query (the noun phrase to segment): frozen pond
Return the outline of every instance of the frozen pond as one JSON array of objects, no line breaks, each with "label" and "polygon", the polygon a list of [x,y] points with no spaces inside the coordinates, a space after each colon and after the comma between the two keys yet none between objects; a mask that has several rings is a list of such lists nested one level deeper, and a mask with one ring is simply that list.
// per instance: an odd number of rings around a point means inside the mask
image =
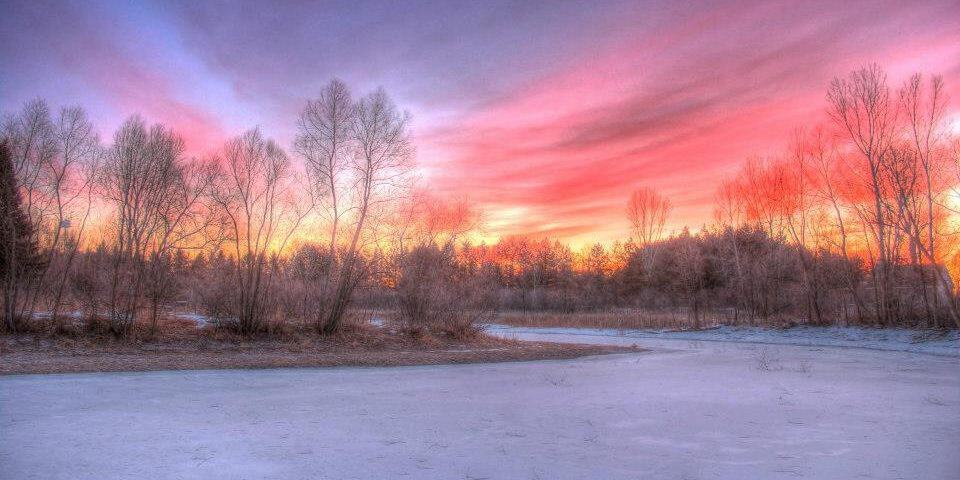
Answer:
[{"label": "frozen pond", "polygon": [[0,477],[15,479],[92,479],[115,478],[192,479],[410,478],[415,479],[719,479],[874,478],[960,479],[960,359],[950,356],[850,348],[754,344],[675,339],[500,331],[519,338],[627,343],[650,347],[649,352],[563,361],[424,367],[127,373],[0,377]]},{"label": "frozen pond", "polygon": [[[960,333],[956,330],[941,332],[891,328],[886,329],[854,327],[796,327],[788,329],[772,329],[752,327],[734,327],[724,326],[702,330],[692,330],[688,331],[572,328],[531,328],[492,324],[487,326],[487,332],[509,337],[514,336],[547,335],[556,341],[624,344],[641,343],[645,345],[657,344],[670,345],[656,340],[675,341],[701,341],[757,344],[862,348],[960,357]],[[610,336],[628,340],[609,340]]]}]

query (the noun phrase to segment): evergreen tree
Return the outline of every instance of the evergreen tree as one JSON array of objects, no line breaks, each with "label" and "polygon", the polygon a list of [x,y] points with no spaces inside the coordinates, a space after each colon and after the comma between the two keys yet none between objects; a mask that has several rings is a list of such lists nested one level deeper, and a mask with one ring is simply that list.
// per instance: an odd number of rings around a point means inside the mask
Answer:
[{"label": "evergreen tree", "polygon": [[31,226],[23,209],[16,181],[12,159],[7,144],[3,141],[0,145],[0,285],[3,289],[3,326],[12,331],[16,329],[17,297],[26,276],[37,268],[39,257]]}]

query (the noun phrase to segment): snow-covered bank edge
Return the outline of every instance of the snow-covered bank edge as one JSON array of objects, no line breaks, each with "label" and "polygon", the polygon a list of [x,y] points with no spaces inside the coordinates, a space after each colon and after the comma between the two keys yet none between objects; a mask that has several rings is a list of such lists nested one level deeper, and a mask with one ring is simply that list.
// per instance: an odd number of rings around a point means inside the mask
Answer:
[{"label": "snow-covered bank edge", "polygon": [[499,324],[490,324],[485,327],[488,333],[500,335],[520,334],[572,335],[647,339],[701,341],[825,347],[860,348],[876,350],[905,352],[952,357],[960,357],[960,332],[954,330],[944,333],[905,329],[875,329],[855,327],[810,327],[804,326],[787,329],[770,329],[754,327],[735,327],[723,326],[707,330],[689,331],[627,330],[583,328],[537,327],[521,327]]}]

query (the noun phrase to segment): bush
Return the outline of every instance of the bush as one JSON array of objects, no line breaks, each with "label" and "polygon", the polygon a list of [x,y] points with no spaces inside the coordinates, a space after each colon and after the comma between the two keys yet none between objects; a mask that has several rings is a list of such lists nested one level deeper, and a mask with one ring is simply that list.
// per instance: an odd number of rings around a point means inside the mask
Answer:
[{"label": "bush", "polygon": [[492,290],[486,282],[463,274],[457,265],[453,248],[429,245],[416,248],[402,255],[399,280],[396,287],[399,306],[399,315],[407,331],[417,333],[430,329],[461,339],[472,337],[480,331],[481,324],[490,321],[493,313]]}]

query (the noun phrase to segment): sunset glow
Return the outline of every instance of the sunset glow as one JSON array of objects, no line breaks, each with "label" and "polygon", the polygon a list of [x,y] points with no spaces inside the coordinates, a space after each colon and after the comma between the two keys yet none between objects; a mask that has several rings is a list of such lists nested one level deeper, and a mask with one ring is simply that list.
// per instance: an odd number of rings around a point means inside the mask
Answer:
[{"label": "sunset glow", "polygon": [[954,0],[915,2],[612,2],[599,4],[515,2],[430,2],[354,5],[348,2],[317,6],[276,5],[259,12],[258,3],[180,2],[57,3],[56,13],[44,2],[30,2],[0,17],[0,57],[4,61],[0,98],[2,111],[13,111],[32,98],[44,97],[53,105],[83,105],[106,139],[127,116],[139,112],[148,120],[167,124],[184,136],[188,151],[199,156],[216,150],[225,139],[257,125],[291,151],[298,110],[334,76],[363,92],[382,85],[411,113],[421,181],[434,193],[473,200],[485,211],[483,239],[518,234],[561,239],[575,246],[625,237],[629,229],[623,209],[632,189],[655,186],[675,205],[667,229],[697,228],[711,219],[716,186],[750,156],[778,154],[799,126],[827,122],[824,93],[831,79],[871,61],[882,64],[896,86],[916,70],[945,76],[953,128],[960,131],[955,99],[960,98],[960,8]]}]

